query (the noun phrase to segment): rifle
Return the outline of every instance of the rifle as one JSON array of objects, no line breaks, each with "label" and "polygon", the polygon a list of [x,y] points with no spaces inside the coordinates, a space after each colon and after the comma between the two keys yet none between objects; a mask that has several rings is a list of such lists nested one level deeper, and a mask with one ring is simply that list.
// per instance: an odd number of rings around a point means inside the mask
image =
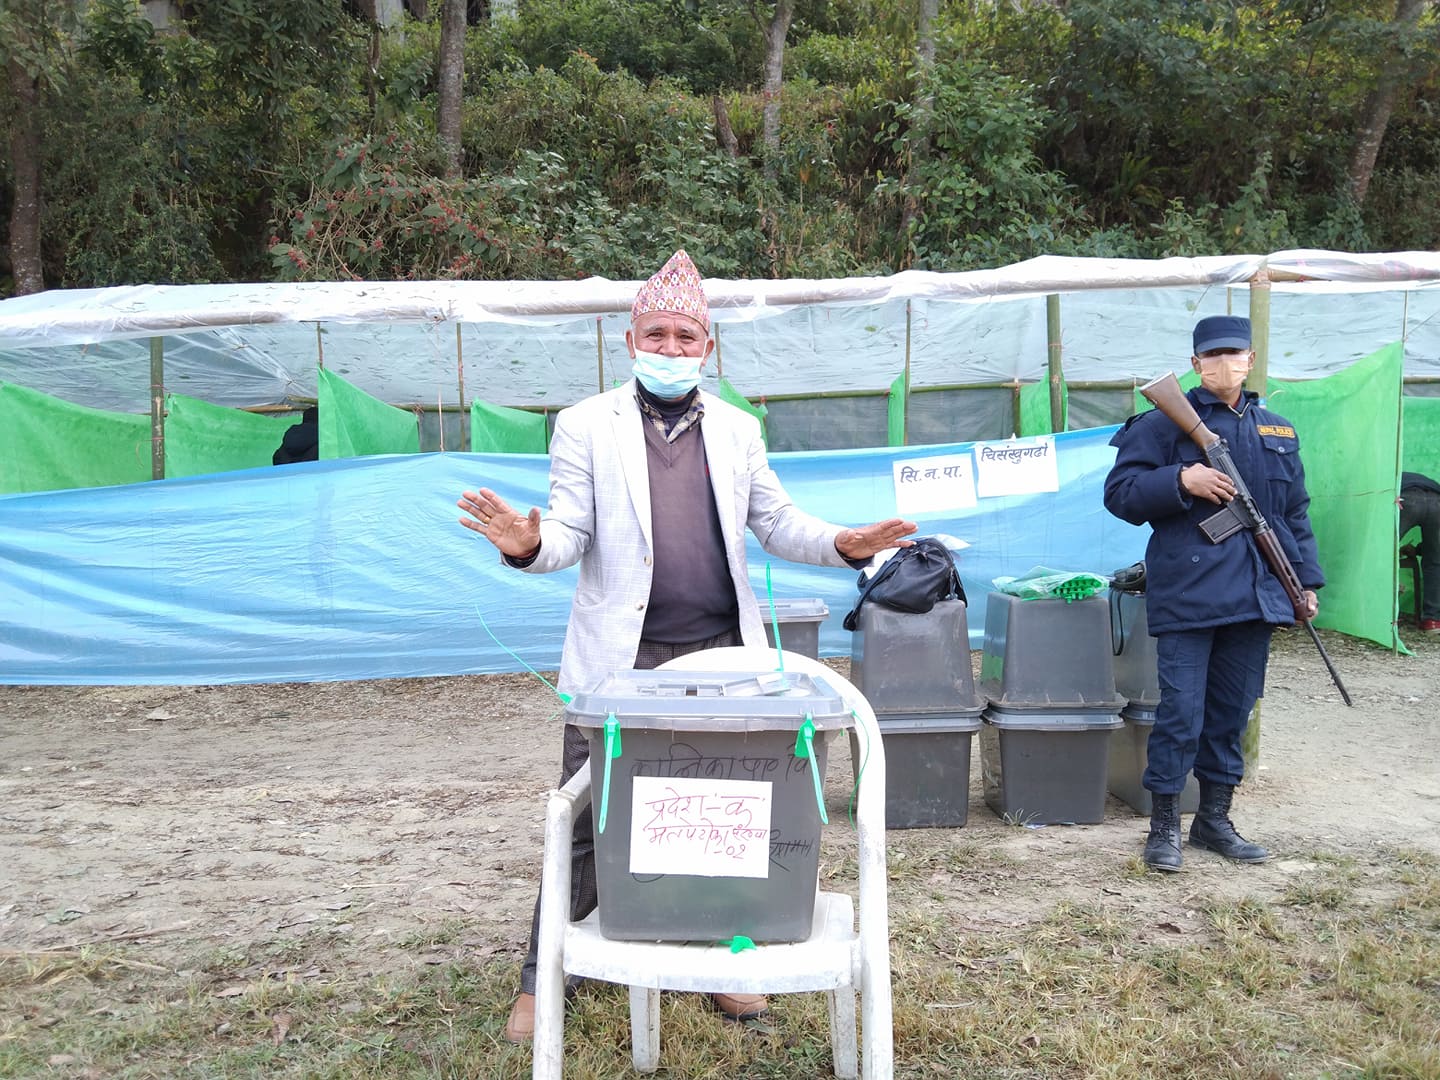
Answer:
[{"label": "rifle", "polygon": [[1303,587],[1291,563],[1281,548],[1273,530],[1259,510],[1230,454],[1227,444],[1204,425],[1173,373],[1168,372],[1141,387],[1139,392],[1200,447],[1210,467],[1225,474],[1235,486],[1235,496],[1218,512],[1200,522],[1200,528],[1212,543],[1219,543],[1243,529],[1249,529],[1261,554],[1282,585],[1295,613],[1296,620],[1306,628],[1345,704],[1353,707],[1351,698],[1308,616]]}]

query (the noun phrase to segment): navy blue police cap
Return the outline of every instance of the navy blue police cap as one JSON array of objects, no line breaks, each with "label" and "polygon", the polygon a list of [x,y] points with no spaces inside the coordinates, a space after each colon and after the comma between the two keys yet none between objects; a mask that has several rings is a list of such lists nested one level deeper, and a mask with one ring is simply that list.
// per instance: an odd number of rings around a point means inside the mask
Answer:
[{"label": "navy blue police cap", "polygon": [[1251,346],[1251,321],[1246,317],[1225,315],[1203,318],[1195,325],[1193,333],[1193,355],[1198,356],[1213,349],[1241,349],[1248,350]]}]

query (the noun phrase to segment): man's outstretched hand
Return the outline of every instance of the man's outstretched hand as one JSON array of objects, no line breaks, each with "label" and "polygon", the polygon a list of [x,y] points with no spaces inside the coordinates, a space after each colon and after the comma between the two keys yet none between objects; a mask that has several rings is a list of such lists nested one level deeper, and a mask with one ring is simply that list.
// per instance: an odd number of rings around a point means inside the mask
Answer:
[{"label": "man's outstretched hand", "polygon": [[483,536],[505,555],[514,558],[527,558],[538,550],[541,540],[540,528],[541,510],[532,507],[528,515],[520,515],[490,489],[481,488],[477,491],[465,491],[456,505],[471,516],[458,519],[461,525]]},{"label": "man's outstretched hand", "polygon": [[867,559],[882,551],[896,547],[912,546],[913,541],[902,539],[918,530],[916,523],[897,518],[891,519],[862,527],[842,530],[835,540],[835,547],[838,553],[848,560],[855,561]]}]

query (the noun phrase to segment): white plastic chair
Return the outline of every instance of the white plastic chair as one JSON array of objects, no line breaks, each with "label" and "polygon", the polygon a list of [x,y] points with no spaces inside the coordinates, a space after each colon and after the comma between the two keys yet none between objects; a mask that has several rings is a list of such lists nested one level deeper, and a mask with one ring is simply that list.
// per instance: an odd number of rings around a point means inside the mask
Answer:
[{"label": "white plastic chair", "polygon": [[[538,1080],[558,1080],[563,1074],[566,975],[575,975],[629,986],[633,1061],[638,1073],[654,1072],[659,1066],[659,996],[661,990],[758,993],[827,992],[835,1076],[849,1079],[857,1076],[856,989],[861,993],[861,1066],[864,1080],[889,1080],[893,1075],[893,1036],[885,852],[885,757],[877,722],[867,700],[849,681],[811,658],[785,652],[784,669],[823,677],[855,714],[862,747],[869,746],[855,812],[858,829],[859,929],[857,933],[850,896],[818,891],[811,938],[799,943],[761,945],[734,955],[725,946],[614,941],[601,937],[595,913],[578,923],[568,921],[572,822],[590,801],[589,764],[548,799],[538,942],[536,1019],[532,1074]],[[776,652],[758,648],[721,648],[683,656],[665,667],[717,671],[771,671],[776,669]]]}]

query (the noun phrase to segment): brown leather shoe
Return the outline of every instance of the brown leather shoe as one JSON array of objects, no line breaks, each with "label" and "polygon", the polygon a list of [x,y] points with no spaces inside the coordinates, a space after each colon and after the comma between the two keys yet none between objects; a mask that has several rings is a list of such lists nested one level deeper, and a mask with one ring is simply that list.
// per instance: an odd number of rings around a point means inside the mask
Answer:
[{"label": "brown leather shoe", "polygon": [[520,1044],[531,1042],[534,1036],[536,1000],[534,994],[521,992],[513,1005],[502,1035],[509,1043]]},{"label": "brown leather shoe", "polygon": [[715,1009],[729,1019],[740,1021],[757,1019],[766,1015],[768,1011],[768,1003],[765,995],[734,993],[718,993],[711,994],[711,1000]]}]

